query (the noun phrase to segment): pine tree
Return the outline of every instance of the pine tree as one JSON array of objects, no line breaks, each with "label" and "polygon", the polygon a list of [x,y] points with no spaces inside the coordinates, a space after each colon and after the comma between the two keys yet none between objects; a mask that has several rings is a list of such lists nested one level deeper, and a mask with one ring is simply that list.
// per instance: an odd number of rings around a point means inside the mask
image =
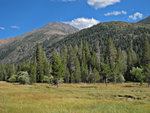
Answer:
[{"label": "pine tree", "polygon": [[143,50],[142,57],[142,66],[145,66],[150,63],[150,47],[148,38],[145,38],[143,46],[142,50],[143,48],[142,52]]},{"label": "pine tree", "polygon": [[79,50],[78,48],[78,55],[80,63],[81,64],[82,64],[82,60],[83,56],[82,58],[83,50],[83,44],[81,39]]},{"label": "pine tree", "polygon": [[124,60],[127,60],[122,57],[124,57],[122,52],[121,49],[119,49],[117,54],[116,63],[114,71],[116,76],[115,77],[115,82],[124,82],[123,75],[126,70],[126,63],[125,65]]},{"label": "pine tree", "polygon": [[134,50],[133,49],[132,41],[131,40],[130,45],[128,52],[127,63],[127,69],[126,76],[125,76],[127,81],[132,81],[133,79],[130,73],[130,71],[132,68],[133,67],[137,65],[137,56]]},{"label": "pine tree", "polygon": [[75,70],[74,74],[75,78],[75,82],[77,83],[81,82],[81,72],[80,63],[77,57],[76,56],[75,66]]},{"label": "pine tree", "polygon": [[37,80],[36,74],[37,76],[37,65],[36,56],[35,56],[33,65],[31,65],[30,69],[31,83],[36,83],[37,82],[36,78]]},{"label": "pine tree", "polygon": [[114,68],[115,70],[116,60],[116,56],[117,52],[112,39],[110,38],[109,38],[106,49],[105,62],[107,58],[109,65],[109,66],[111,70],[112,74],[111,73],[112,78],[111,76],[111,81],[115,82],[116,80],[115,81],[116,76],[115,72]]},{"label": "pine tree", "polygon": [[37,81],[39,82],[43,82],[44,76],[44,68],[43,61],[44,63],[43,58],[43,53],[44,53],[42,48],[40,44],[38,44],[36,52],[36,56],[37,66]]},{"label": "pine tree", "polygon": [[100,80],[100,77],[99,73],[96,68],[94,68],[92,73],[90,75],[89,80],[91,83],[95,83]]},{"label": "pine tree", "polygon": [[100,48],[99,41],[97,41],[97,56],[98,68],[99,73],[101,70],[101,66],[100,68],[101,64],[101,55]]},{"label": "pine tree", "polygon": [[91,64],[92,68],[100,69],[98,68],[100,68],[100,64],[99,66],[98,61],[99,63],[97,55],[93,50],[93,55],[91,57]]},{"label": "pine tree", "polygon": [[85,56],[88,67],[88,69],[89,69],[91,61],[91,56],[90,51],[88,46],[88,42],[86,40],[85,49]]},{"label": "pine tree", "polygon": [[61,60],[64,67],[64,81],[65,83],[69,83],[70,74],[69,71],[68,66],[67,68],[68,62],[68,50],[66,46],[64,46],[61,50]]},{"label": "pine tree", "polygon": [[142,65],[144,69],[144,72],[146,76],[146,80],[148,83],[150,87],[150,46],[148,38],[145,38],[143,46],[142,50],[143,48],[142,59]]},{"label": "pine tree", "polygon": [[104,57],[108,57],[109,64],[111,69],[115,68],[114,67],[116,56],[116,49],[114,45],[113,40],[110,38],[109,38],[106,49],[106,56]]},{"label": "pine tree", "polygon": [[61,83],[63,78],[61,78],[65,75],[64,74],[63,68],[64,70],[61,59],[58,54],[57,50],[55,50],[52,56],[51,63],[52,69],[52,73],[50,74],[52,74],[54,78],[54,81],[57,85],[57,89],[59,87],[60,83]]},{"label": "pine tree", "polygon": [[110,69],[108,57],[104,60],[106,61],[101,63],[102,65],[101,64],[102,68],[102,73],[104,81],[106,85],[107,88],[107,85],[108,81],[111,77],[112,73],[111,67]]},{"label": "pine tree", "polygon": [[86,61],[85,52],[83,49],[82,59],[81,68],[81,74],[82,82],[86,82],[88,78],[88,66]]},{"label": "pine tree", "polygon": [[44,50],[42,54],[43,54],[43,72],[44,76],[50,76],[50,65],[48,60],[44,52]]},{"label": "pine tree", "polygon": [[70,48],[69,53],[68,66],[70,74],[70,83],[73,83],[75,81],[74,78],[75,66],[75,62],[76,56],[73,48],[72,47],[71,45]]}]

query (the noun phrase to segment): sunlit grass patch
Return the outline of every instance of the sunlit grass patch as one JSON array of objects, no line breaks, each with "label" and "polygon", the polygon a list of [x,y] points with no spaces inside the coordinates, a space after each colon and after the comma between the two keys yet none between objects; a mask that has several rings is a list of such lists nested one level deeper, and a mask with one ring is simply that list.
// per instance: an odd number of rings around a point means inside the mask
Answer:
[{"label": "sunlit grass patch", "polygon": [[100,83],[94,84],[86,84],[82,83],[78,84],[61,84],[60,88],[55,88],[57,87],[50,84],[42,84],[26,85],[12,84],[4,82],[0,82],[0,113],[149,113],[150,111],[150,88],[149,88],[145,85],[141,87],[136,83],[113,84],[109,84],[107,88],[106,89],[105,84]]}]

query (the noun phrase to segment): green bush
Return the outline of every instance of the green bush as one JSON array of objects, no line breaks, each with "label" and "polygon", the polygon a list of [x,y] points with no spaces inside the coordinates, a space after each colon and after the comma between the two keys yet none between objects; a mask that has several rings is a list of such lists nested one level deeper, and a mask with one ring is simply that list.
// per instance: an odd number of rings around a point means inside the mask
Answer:
[{"label": "green bush", "polygon": [[117,79],[117,82],[121,83],[125,82],[125,79],[123,75],[121,74],[120,74]]},{"label": "green bush", "polygon": [[141,86],[142,85],[145,77],[143,71],[143,69],[141,68],[135,67],[137,68],[133,67],[131,71],[130,69],[130,74],[135,78],[133,79],[137,82],[140,82]]},{"label": "green bush", "polygon": [[17,82],[17,80],[18,76],[16,75],[12,75],[8,80],[8,82]]},{"label": "green bush", "polygon": [[43,82],[47,83],[51,83],[53,78],[53,76],[44,76],[44,78]]},{"label": "green bush", "polygon": [[26,72],[23,71],[20,71],[18,74],[19,77],[18,78],[19,83],[22,84],[30,84],[30,78],[28,72],[24,71]]}]

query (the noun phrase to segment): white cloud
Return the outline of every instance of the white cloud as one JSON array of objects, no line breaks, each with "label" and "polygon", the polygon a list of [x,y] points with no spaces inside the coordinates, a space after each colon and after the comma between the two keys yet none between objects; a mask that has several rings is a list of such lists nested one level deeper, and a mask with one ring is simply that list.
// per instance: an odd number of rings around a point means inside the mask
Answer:
[{"label": "white cloud", "polygon": [[139,12],[137,12],[134,14],[129,16],[129,18],[133,20],[137,20],[139,17],[141,19],[143,16],[143,14]]},{"label": "white cloud", "polygon": [[11,28],[16,29],[20,29],[20,27],[15,25],[14,25],[12,26],[11,27]]},{"label": "white cloud", "polygon": [[5,27],[0,27],[0,30],[5,30]]},{"label": "white cloud", "polygon": [[123,10],[121,11],[117,11],[109,12],[103,15],[107,16],[114,15],[115,15],[115,16],[123,14],[124,15],[128,14],[127,13],[127,12]]},{"label": "white cloud", "polygon": [[126,11],[122,10],[122,14],[126,15],[128,13]]},{"label": "white cloud", "polygon": [[95,9],[104,8],[110,5],[112,5],[116,3],[119,3],[121,1],[119,0],[89,0],[87,1],[89,5],[93,6]]},{"label": "white cloud", "polygon": [[97,23],[101,22],[93,18],[90,19],[82,17],[83,18],[78,18],[73,20],[70,22],[64,22],[67,23],[77,28],[82,29],[86,28],[91,27],[94,25],[99,24]]}]

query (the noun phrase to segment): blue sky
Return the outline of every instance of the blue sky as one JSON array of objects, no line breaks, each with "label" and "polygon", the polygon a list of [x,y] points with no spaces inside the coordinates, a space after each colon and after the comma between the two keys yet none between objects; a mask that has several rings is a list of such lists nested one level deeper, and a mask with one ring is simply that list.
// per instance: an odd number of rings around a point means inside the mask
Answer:
[{"label": "blue sky", "polygon": [[53,21],[64,22],[65,22],[81,29],[89,27],[100,22],[115,21],[137,22],[138,21],[150,15],[150,0],[0,0],[0,39],[2,39],[17,36],[25,33],[34,29],[42,27],[44,25],[49,23]]}]

